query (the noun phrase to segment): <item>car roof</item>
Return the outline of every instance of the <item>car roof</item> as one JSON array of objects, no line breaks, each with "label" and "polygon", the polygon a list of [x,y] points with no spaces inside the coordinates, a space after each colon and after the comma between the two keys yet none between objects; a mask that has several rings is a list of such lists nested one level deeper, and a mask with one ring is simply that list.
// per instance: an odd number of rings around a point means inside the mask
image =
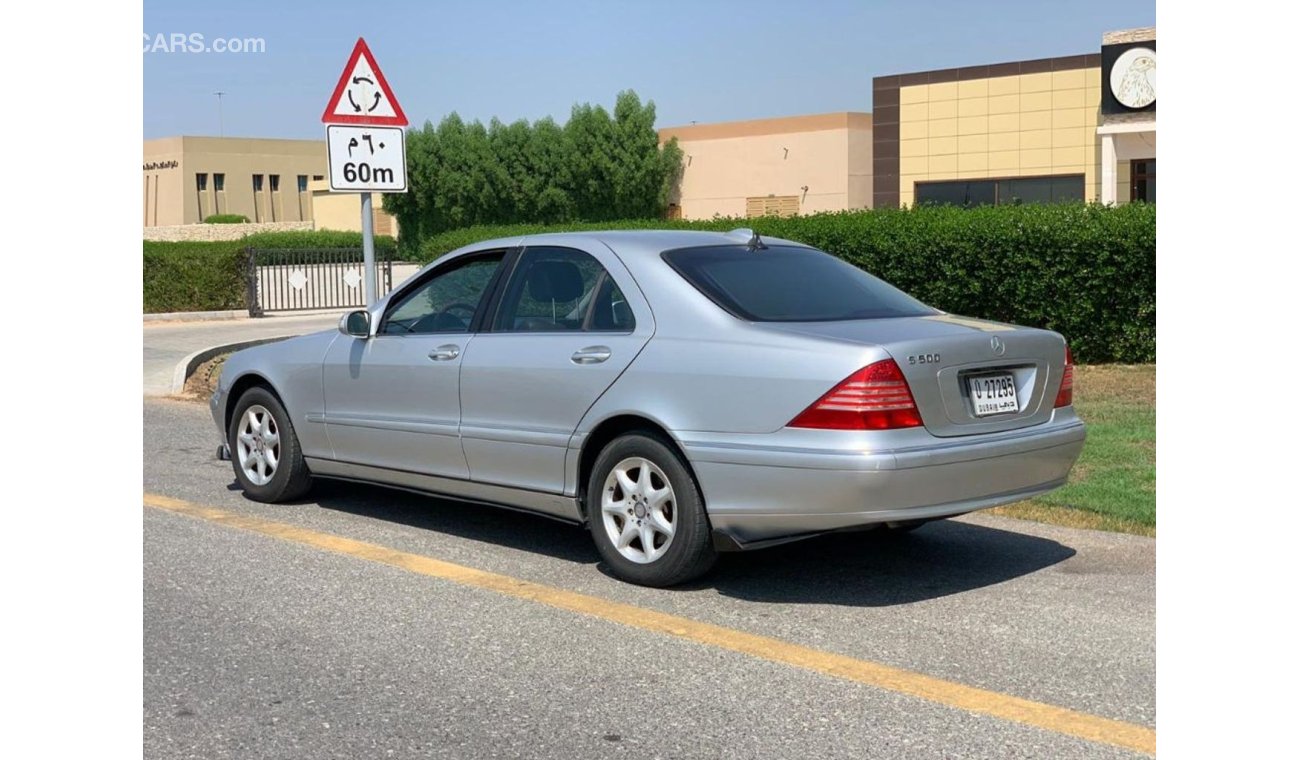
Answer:
[{"label": "car roof", "polygon": [[[753,234],[752,230],[742,228],[726,232],[683,230],[617,230],[543,233],[485,241],[475,244],[474,248],[484,248],[496,246],[518,246],[541,245],[551,242],[557,245],[578,240],[597,240],[604,243],[621,255],[625,254],[657,256],[664,251],[673,249],[722,245],[742,245],[748,242]],[[809,247],[802,243],[776,238],[762,237],[764,243]]]}]

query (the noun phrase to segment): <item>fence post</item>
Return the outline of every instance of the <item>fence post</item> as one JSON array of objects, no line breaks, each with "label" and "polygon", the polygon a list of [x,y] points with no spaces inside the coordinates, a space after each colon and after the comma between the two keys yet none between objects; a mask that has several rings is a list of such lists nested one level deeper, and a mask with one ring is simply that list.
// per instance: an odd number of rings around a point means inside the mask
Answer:
[{"label": "fence post", "polygon": [[258,279],[256,261],[256,251],[251,247],[244,248],[245,256],[245,290],[249,316],[255,318],[259,318],[265,316],[259,298]]}]

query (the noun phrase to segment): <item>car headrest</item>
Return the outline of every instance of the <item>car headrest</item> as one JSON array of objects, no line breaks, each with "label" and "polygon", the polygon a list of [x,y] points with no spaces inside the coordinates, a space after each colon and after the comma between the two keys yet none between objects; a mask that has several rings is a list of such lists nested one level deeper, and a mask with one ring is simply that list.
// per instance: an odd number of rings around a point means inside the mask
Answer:
[{"label": "car headrest", "polygon": [[542,261],[535,264],[529,272],[527,285],[530,297],[538,301],[568,302],[579,298],[584,290],[582,275],[576,265],[567,261]]}]

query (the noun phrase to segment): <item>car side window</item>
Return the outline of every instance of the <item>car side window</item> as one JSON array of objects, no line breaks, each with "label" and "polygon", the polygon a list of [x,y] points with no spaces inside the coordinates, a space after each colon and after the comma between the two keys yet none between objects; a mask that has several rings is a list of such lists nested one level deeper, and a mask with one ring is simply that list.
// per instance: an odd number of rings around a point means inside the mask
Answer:
[{"label": "car side window", "polygon": [[606,275],[595,297],[589,323],[589,329],[595,331],[630,332],[635,329],[635,321],[632,311],[623,294],[611,277]]},{"label": "car side window", "polygon": [[497,313],[493,330],[501,332],[564,332],[590,330],[629,331],[633,328],[631,311],[617,286],[601,264],[589,254],[574,249],[554,247],[526,248],[514,271]]},{"label": "car side window", "polygon": [[504,256],[504,252],[496,252],[471,258],[448,270],[438,273],[403,296],[387,310],[380,333],[391,335],[450,333],[468,332],[475,314]]}]

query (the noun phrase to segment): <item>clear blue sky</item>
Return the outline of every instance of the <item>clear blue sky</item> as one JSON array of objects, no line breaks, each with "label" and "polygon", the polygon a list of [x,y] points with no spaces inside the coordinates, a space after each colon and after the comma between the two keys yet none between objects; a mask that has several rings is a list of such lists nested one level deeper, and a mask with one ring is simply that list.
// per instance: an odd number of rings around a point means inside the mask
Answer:
[{"label": "clear blue sky", "polygon": [[199,33],[206,39],[259,37],[265,40],[265,54],[144,53],[144,137],[217,134],[217,90],[223,90],[225,135],[316,139],[324,135],[319,117],[357,37],[364,35],[413,125],[457,111],[464,119],[535,119],[549,115],[563,123],[575,101],[611,105],[618,90],[631,88],[656,103],[659,126],[850,110],[871,111],[871,77],[885,74],[1096,52],[1104,30],[1155,25],[1155,0],[956,2],[781,1],[711,2],[576,0],[525,2],[286,2],[239,0],[188,2],[145,0],[145,34]]}]

